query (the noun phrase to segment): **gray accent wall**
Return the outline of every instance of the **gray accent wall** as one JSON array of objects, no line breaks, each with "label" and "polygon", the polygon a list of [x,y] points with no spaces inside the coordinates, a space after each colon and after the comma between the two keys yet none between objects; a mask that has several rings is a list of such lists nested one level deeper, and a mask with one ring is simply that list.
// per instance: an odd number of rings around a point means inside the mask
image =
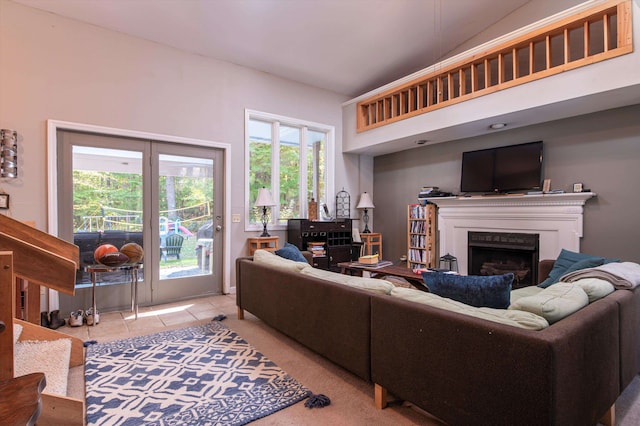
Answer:
[{"label": "gray accent wall", "polygon": [[374,158],[374,176],[375,232],[383,233],[383,250],[385,259],[398,260],[407,250],[407,205],[416,202],[419,189],[423,186],[439,186],[441,190],[459,193],[462,152],[466,151],[540,140],[544,141],[544,178],[551,178],[551,188],[572,191],[573,183],[582,182],[585,188],[597,193],[597,197],[589,200],[584,209],[584,233],[581,244],[581,252],[640,263],[640,231],[639,227],[640,199],[638,189],[640,179],[640,105],[626,107],[512,130],[508,128],[489,135],[430,145]]}]

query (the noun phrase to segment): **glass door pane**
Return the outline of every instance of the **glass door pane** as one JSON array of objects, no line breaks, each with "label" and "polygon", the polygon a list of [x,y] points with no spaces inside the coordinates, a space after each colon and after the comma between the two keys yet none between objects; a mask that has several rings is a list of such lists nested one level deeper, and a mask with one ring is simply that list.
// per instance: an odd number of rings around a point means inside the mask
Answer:
[{"label": "glass door pane", "polygon": [[[81,267],[95,263],[93,255],[95,248],[103,244],[110,244],[119,249],[128,242],[134,242],[143,247],[143,190],[142,152],[84,146],[72,146],[73,212],[73,242],[80,248]],[[130,279],[124,272],[105,274],[100,280],[101,285],[130,283]],[[82,288],[91,285],[91,275],[81,269],[76,279],[76,286]],[[144,273],[141,269],[140,275],[142,280]]]},{"label": "glass door pane", "polygon": [[210,261],[211,247],[213,239],[213,225],[211,208],[213,201],[213,160],[161,154],[159,158],[160,171],[158,196],[159,206],[159,227],[161,256],[158,260],[161,280],[171,278],[212,274],[212,265]]}]

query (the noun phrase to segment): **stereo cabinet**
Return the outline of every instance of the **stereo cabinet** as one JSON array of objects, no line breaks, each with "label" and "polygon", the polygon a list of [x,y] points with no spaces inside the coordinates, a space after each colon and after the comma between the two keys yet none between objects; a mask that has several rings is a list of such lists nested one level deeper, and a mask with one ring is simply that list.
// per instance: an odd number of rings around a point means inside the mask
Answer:
[{"label": "stereo cabinet", "polygon": [[306,219],[288,219],[288,242],[295,245],[302,251],[310,251],[313,255],[312,267],[328,270],[339,271],[338,263],[351,261],[353,252],[352,243],[352,219],[339,219],[332,221],[313,221]]}]

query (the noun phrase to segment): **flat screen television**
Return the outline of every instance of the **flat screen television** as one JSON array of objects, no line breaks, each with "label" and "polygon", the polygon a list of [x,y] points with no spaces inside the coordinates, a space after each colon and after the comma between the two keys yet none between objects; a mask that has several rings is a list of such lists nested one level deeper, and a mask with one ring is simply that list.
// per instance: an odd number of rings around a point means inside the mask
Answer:
[{"label": "flat screen television", "polygon": [[540,190],[542,181],[543,141],[537,141],[528,143],[464,152],[462,158],[461,193],[477,192],[488,193],[503,193],[521,191]]}]

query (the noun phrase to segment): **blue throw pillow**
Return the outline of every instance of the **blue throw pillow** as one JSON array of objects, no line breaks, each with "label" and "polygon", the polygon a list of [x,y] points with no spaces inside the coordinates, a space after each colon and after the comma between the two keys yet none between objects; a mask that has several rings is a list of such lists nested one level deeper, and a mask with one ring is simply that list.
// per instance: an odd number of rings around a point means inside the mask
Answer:
[{"label": "blue throw pillow", "polygon": [[281,257],[295,261],[302,262],[308,262],[304,256],[301,252],[296,246],[292,244],[287,242],[284,247],[280,249],[275,251],[275,255],[276,254]]},{"label": "blue throw pillow", "polygon": [[422,272],[423,279],[430,292],[440,296],[458,301],[474,307],[487,307],[501,309],[506,309],[510,304],[510,294],[514,277],[514,273],[509,273],[501,275],[487,276],[463,276],[459,275],[435,272]]},{"label": "blue throw pillow", "polygon": [[538,285],[538,287],[545,288],[555,283],[559,282],[560,277],[569,272],[582,269],[599,266],[606,263],[606,259],[600,257],[587,254],[573,252],[565,249],[562,249],[560,254],[556,260],[552,269],[546,279]]}]

